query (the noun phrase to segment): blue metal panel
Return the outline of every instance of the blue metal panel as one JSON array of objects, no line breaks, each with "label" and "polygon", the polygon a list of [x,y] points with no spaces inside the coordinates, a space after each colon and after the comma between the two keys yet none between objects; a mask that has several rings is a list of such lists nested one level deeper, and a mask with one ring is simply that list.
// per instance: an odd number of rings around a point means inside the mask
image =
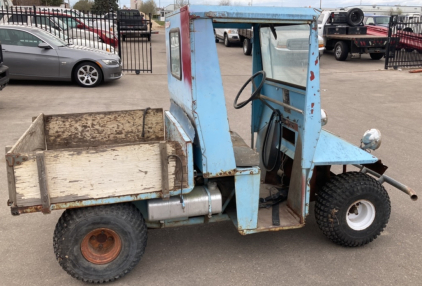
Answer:
[{"label": "blue metal panel", "polygon": [[193,23],[193,32],[191,33],[192,63],[193,115],[198,136],[198,139],[202,154],[202,170],[204,177],[209,177],[234,174],[235,162],[233,148],[229,131],[229,126],[222,82],[212,23],[211,19],[196,19]]},{"label": "blue metal panel", "polygon": [[334,135],[330,133],[325,130],[322,130],[320,136],[317,146],[314,158],[315,165],[333,165],[356,164],[367,164],[374,163],[379,160],[375,156]]},{"label": "blue metal panel", "polygon": [[235,179],[236,204],[237,214],[237,226],[239,231],[249,229],[253,229],[257,228],[258,217],[259,203],[260,177],[260,170],[257,166],[252,168],[244,168],[236,170]]},{"label": "blue metal panel", "polygon": [[[183,193],[187,193],[191,192],[194,187],[194,173],[193,158],[192,141],[179,123],[172,115],[168,110],[165,113],[166,137],[166,141],[174,141],[179,143],[181,147],[183,152],[186,156],[187,164],[186,169],[187,167],[187,179],[188,187],[183,189]],[[180,194],[180,192],[177,193]]]}]

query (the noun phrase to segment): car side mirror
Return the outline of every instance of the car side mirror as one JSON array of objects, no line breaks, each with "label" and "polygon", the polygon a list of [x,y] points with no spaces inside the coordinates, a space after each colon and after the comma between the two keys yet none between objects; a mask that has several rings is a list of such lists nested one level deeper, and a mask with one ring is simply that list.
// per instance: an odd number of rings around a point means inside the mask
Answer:
[{"label": "car side mirror", "polygon": [[48,44],[44,42],[40,42],[38,45],[39,48],[47,49],[51,49],[51,46]]}]

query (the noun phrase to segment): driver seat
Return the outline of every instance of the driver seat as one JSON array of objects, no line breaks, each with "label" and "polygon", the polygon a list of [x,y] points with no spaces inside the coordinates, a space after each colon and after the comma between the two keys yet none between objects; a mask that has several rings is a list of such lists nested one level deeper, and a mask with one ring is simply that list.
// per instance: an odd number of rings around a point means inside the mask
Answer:
[{"label": "driver seat", "polygon": [[230,131],[231,139],[235,158],[235,162],[237,167],[244,167],[259,166],[259,153],[258,153],[249,147],[246,143],[240,136],[240,135],[233,131]]}]

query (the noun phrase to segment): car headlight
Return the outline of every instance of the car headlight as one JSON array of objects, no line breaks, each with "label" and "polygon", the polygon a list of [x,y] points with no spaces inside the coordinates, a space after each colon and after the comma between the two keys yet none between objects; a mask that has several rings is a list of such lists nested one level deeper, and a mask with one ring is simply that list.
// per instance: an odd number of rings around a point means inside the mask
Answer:
[{"label": "car headlight", "polygon": [[107,65],[118,65],[119,63],[119,61],[115,60],[105,59],[101,60]]},{"label": "car headlight", "polygon": [[228,32],[230,34],[237,34],[238,33],[237,29],[229,29]]}]

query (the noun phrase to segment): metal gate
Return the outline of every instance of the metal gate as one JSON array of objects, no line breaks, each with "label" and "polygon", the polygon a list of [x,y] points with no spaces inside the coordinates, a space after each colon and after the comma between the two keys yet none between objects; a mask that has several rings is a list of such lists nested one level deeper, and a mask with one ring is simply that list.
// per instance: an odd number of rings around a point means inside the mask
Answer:
[{"label": "metal gate", "polygon": [[[148,20],[136,10],[125,10],[101,12],[94,14],[76,10],[58,7],[56,8],[49,8],[30,6],[16,6],[0,10],[0,24],[9,24],[31,26],[43,29],[71,45],[75,45],[97,49],[118,54],[121,59],[123,71],[139,73],[144,72],[152,72],[152,59],[151,32],[152,24],[150,15]],[[124,17],[118,17],[124,13],[129,14]]]},{"label": "metal gate", "polygon": [[136,12],[130,13],[135,10],[120,10],[117,20],[117,25],[119,49],[119,55],[122,62],[123,70],[129,72],[134,72],[138,74],[141,72],[152,72],[152,56],[151,33],[152,24],[151,19],[151,14],[149,14],[149,21],[143,17],[140,19]]},{"label": "metal gate", "polygon": [[[387,49],[385,65],[385,69],[391,68],[395,69],[405,67],[405,68],[420,67],[422,66],[422,20],[421,16],[408,16],[394,15],[390,17],[388,37],[389,41]],[[392,38],[396,38],[399,38],[398,46],[390,45]]]}]

